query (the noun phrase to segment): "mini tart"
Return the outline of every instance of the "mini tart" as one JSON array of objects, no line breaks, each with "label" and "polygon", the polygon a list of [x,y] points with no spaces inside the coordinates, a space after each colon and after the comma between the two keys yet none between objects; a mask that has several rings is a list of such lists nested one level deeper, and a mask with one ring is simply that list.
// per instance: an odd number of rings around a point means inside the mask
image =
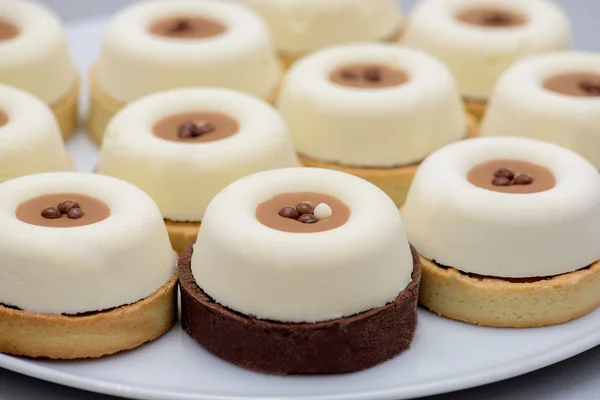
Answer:
[{"label": "mini tart", "polygon": [[576,153],[550,143],[524,138],[500,137],[496,138],[478,138],[450,145],[433,153],[419,166],[402,212],[409,239],[420,253],[423,265],[423,290],[421,301],[424,306],[444,316],[480,325],[514,327],[531,327],[556,324],[577,318],[593,310],[600,300],[600,282],[597,239],[600,235],[600,177],[596,168]]},{"label": "mini tart", "polygon": [[283,83],[278,102],[278,107],[289,127],[298,152],[304,165],[332,168],[355,174],[377,184],[391,196],[398,205],[402,204],[416,164],[433,151],[447,144],[476,134],[475,123],[465,116],[465,111],[452,75],[444,65],[427,54],[399,46],[380,44],[354,44],[325,49],[306,56],[291,68]]},{"label": "mini tart", "polygon": [[[129,104],[109,124],[103,141],[97,170],[99,174],[110,175],[134,184],[149,194],[158,205],[166,222],[174,248],[180,253],[195,238],[206,208],[215,195],[233,181],[256,172],[270,169],[297,166],[298,161],[285,123],[274,109],[262,100],[245,94],[226,89],[208,89],[179,89],[154,94]],[[196,121],[198,112],[203,115],[202,120],[215,125],[216,129],[199,137],[200,141],[181,139],[177,136],[181,125],[190,119]],[[164,129],[159,127],[172,117],[176,119]],[[168,139],[156,135],[159,130],[161,134],[173,135]]]},{"label": "mini tart", "polygon": [[146,95],[169,89],[200,86],[221,87],[237,90],[270,101],[274,99],[282,74],[282,66],[276,55],[267,26],[253,13],[238,4],[214,2],[192,2],[185,0],[174,0],[167,3],[155,0],[136,4],[123,9],[110,24],[99,60],[90,72],[91,105],[87,123],[89,132],[96,141],[100,142],[108,122],[117,111],[125,105]]},{"label": "mini tart", "polygon": [[23,356],[61,359],[94,358],[134,348],[163,334],[173,325],[176,319],[176,258],[168,239],[168,235],[157,207],[147,195],[134,186],[110,177],[72,172],[35,174],[0,183],[0,222],[3,228],[0,235],[0,329],[5,333],[0,339],[0,352]]},{"label": "mini tart", "polygon": [[[184,252],[179,261],[180,282],[182,289],[182,323],[185,330],[206,349],[226,360],[256,371],[275,374],[315,374],[351,372],[365,369],[390,359],[409,347],[416,325],[416,307],[421,270],[418,258],[408,244],[400,216],[393,202],[377,187],[363,180],[342,172],[313,168],[289,168],[262,172],[237,180],[216,196],[209,205],[195,244]],[[329,213],[319,212],[329,207]],[[314,223],[304,223],[306,217]]]},{"label": "mini tart", "polygon": [[468,109],[474,116],[479,117],[484,113],[485,106],[500,75],[512,64],[521,57],[542,53],[569,49],[571,42],[571,28],[567,15],[554,3],[547,0],[533,0],[529,1],[511,0],[499,2],[495,0],[483,0],[476,2],[469,0],[425,0],[419,3],[411,15],[411,22],[404,33],[403,42],[407,46],[423,50],[433,55],[448,66],[455,77]]},{"label": "mini tart", "polygon": [[600,54],[583,52],[559,52],[531,57],[514,64],[501,78],[490,101],[487,114],[482,123],[482,136],[502,136],[509,132],[511,136],[527,137],[552,142],[577,152],[600,169],[600,110]]},{"label": "mini tart", "polygon": [[0,84],[0,183],[13,178],[43,172],[69,171],[74,169],[74,164],[66,149],[61,136],[61,132],[56,120],[49,107],[43,102],[31,94],[16,88]]},{"label": "mini tart", "polygon": [[471,277],[453,268],[443,268],[421,255],[421,261],[423,268],[423,276],[419,299],[421,305],[442,316],[474,324],[497,327],[527,328],[560,324],[583,316],[595,310],[600,304],[600,262],[595,262],[588,268],[532,282],[521,283],[490,277]]},{"label": "mini tart", "polygon": [[29,1],[6,0],[0,6],[0,60],[6,60],[0,63],[0,82],[19,88],[31,93],[51,107],[58,121],[64,138],[70,137],[77,128],[77,108],[79,81],[75,68],[69,57],[66,35],[59,19],[52,11],[37,3]]},{"label": "mini tart", "polygon": [[[419,163],[392,168],[371,168],[347,166],[334,163],[321,161],[313,159],[300,155],[299,160],[302,165],[308,167],[314,167],[332,169],[337,170],[357,176],[370,182],[382,189],[395,203],[399,208],[404,203],[414,176],[418,168]],[[467,138],[473,138],[479,136],[479,130],[477,122],[472,115],[467,114],[468,130]]]}]

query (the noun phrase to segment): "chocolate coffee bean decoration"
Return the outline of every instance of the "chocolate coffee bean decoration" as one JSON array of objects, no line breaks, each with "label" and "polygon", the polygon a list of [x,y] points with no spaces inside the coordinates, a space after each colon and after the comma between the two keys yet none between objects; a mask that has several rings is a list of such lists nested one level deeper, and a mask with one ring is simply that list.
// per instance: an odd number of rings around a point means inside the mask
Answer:
[{"label": "chocolate coffee bean decoration", "polygon": [[47,219],[58,219],[62,217],[61,213],[57,208],[53,207],[48,207],[41,212],[42,217],[46,218]]},{"label": "chocolate coffee bean decoration", "polygon": [[62,202],[58,204],[58,210],[63,214],[67,214],[71,209],[76,208],[80,208],[79,204],[77,202],[68,200]]},{"label": "chocolate coffee bean decoration", "polygon": [[492,184],[492,185],[497,186],[507,186],[511,185],[511,180],[507,178],[503,177],[497,177],[493,179]]},{"label": "chocolate coffee bean decoration", "polygon": [[301,215],[298,219],[298,221],[307,224],[312,224],[318,222],[319,220],[318,218],[311,214],[303,214],[305,215]]},{"label": "chocolate coffee bean decoration", "polygon": [[285,218],[296,219],[298,219],[299,215],[298,211],[295,208],[291,207],[284,207],[279,211],[278,215],[279,215]]},{"label": "chocolate coffee bean decoration", "polygon": [[69,219],[79,219],[83,217],[84,216],[84,212],[79,208],[74,208],[70,210],[67,215]]},{"label": "chocolate coffee bean decoration", "polygon": [[495,172],[494,177],[502,178],[506,178],[510,180],[512,180],[514,177],[514,173],[510,170],[506,168],[502,168]]},{"label": "chocolate coffee bean decoration", "polygon": [[526,174],[520,174],[515,178],[514,183],[516,185],[528,185],[532,183],[533,182],[533,178],[530,176]]},{"label": "chocolate coffee bean decoration", "polygon": [[368,68],[363,71],[363,77],[367,80],[372,82],[376,82],[380,80],[381,80],[381,74],[378,68]]},{"label": "chocolate coffee bean decoration", "polygon": [[299,215],[302,215],[309,214],[313,214],[314,210],[314,209],[310,204],[306,203],[301,203],[296,206],[297,213],[298,211]]}]

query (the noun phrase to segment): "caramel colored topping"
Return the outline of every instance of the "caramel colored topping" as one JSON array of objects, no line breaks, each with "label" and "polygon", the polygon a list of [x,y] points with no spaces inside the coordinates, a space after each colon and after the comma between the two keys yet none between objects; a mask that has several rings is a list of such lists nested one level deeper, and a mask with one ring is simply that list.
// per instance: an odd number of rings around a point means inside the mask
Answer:
[{"label": "caramel colored topping", "polygon": [[16,37],[19,33],[19,29],[14,25],[6,20],[0,19],[0,40],[7,40]]},{"label": "caramel colored topping", "polygon": [[464,23],[492,28],[502,28],[520,26],[525,24],[528,20],[524,16],[516,12],[506,10],[486,8],[470,8],[461,12],[456,15],[456,19]]},{"label": "caramel colored topping", "polygon": [[546,89],[561,94],[579,97],[600,97],[600,73],[578,72],[580,73],[569,73],[552,76],[544,81],[543,86]]},{"label": "caramel colored topping", "polygon": [[380,65],[346,65],[338,68],[331,72],[329,77],[331,82],[339,85],[357,88],[383,88],[397,86],[401,85],[407,82],[409,78],[407,74],[399,69],[388,66]]},{"label": "caramel colored topping", "polygon": [[467,179],[470,183],[478,187],[493,191],[507,193],[524,194],[542,192],[553,188],[556,183],[556,179],[550,170],[545,167],[527,162],[516,160],[494,160],[474,166],[468,173]]},{"label": "caramel colored topping", "polygon": [[190,142],[208,142],[223,139],[233,135],[239,131],[239,123],[231,117],[225,114],[213,112],[191,112],[169,116],[157,122],[152,129],[154,135],[160,138],[171,141]]},{"label": "caramel colored topping", "polygon": [[[342,202],[336,198],[325,194],[306,192],[297,192],[295,193],[286,193],[278,195],[267,201],[260,204],[257,208],[256,213],[256,217],[258,221],[267,227],[281,231],[295,233],[308,233],[328,231],[339,227],[345,224],[348,220],[350,216],[350,209]],[[327,204],[333,211],[332,215],[327,218],[320,219],[313,214],[315,207],[322,203]]]},{"label": "caramel colored topping", "polygon": [[4,126],[5,125],[9,122],[9,118],[7,114],[4,112],[0,111],[0,127]]},{"label": "caramel colored topping", "polygon": [[81,194],[70,194],[62,193],[60,194],[53,194],[36,197],[22,203],[16,208],[16,217],[23,222],[38,226],[62,228],[83,226],[93,224],[101,221],[109,217],[110,213],[109,207],[102,201],[93,197]]},{"label": "caramel colored topping", "polygon": [[197,17],[172,17],[159,20],[152,24],[149,29],[151,33],[160,36],[179,39],[196,39],[213,37],[224,33],[228,29],[224,25],[216,21],[207,18]]}]

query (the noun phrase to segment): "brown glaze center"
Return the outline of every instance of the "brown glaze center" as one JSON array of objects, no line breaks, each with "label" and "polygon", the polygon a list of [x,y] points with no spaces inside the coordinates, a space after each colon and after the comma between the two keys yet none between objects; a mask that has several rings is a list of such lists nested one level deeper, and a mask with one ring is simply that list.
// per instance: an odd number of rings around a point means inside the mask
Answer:
[{"label": "brown glaze center", "polygon": [[[261,203],[256,210],[256,217],[258,221],[267,227],[281,231],[295,233],[310,233],[327,231],[340,227],[346,223],[350,216],[350,210],[348,206],[338,199],[332,196],[320,193],[306,192],[298,192],[294,193],[286,193],[278,195],[265,202]],[[326,204],[332,209],[332,214],[329,218],[324,218],[311,222],[302,222],[302,218],[310,217],[312,214],[303,215],[301,204],[307,204],[314,208],[322,203]],[[299,216],[295,215],[287,217],[281,215],[283,210],[288,208],[300,210]]]},{"label": "brown glaze center", "polygon": [[7,40],[16,37],[19,33],[19,29],[13,24],[5,20],[1,19],[0,20],[0,40]]},{"label": "brown glaze center", "polygon": [[110,213],[109,207],[102,201],[94,197],[82,194],[64,193],[58,194],[49,194],[33,198],[22,203],[16,208],[16,217],[21,221],[30,224],[40,226],[62,228],[75,227],[89,225],[99,222],[109,217]]},{"label": "brown glaze center", "polygon": [[527,21],[525,16],[517,12],[500,9],[484,8],[470,8],[460,12],[456,15],[456,19],[460,21],[471,25],[475,25],[492,28],[502,28],[520,26],[524,25]]},{"label": "brown glaze center", "polygon": [[214,141],[226,138],[235,134],[239,131],[239,125],[237,121],[226,114],[213,112],[188,112],[169,116],[162,119],[153,126],[152,131],[154,135],[165,140],[183,142],[207,142]]},{"label": "brown glaze center", "polygon": [[499,159],[489,161],[475,166],[468,172],[467,179],[470,183],[478,187],[489,190],[498,192],[520,194],[525,194],[541,192],[551,189],[555,186],[556,180],[551,171],[545,167],[527,162],[518,160],[505,160]]},{"label": "brown glaze center", "polygon": [[600,73],[579,72],[555,75],[549,78],[544,81],[543,86],[546,89],[561,94],[580,97],[600,97]]},{"label": "brown glaze center", "polygon": [[153,23],[149,28],[150,32],[156,35],[164,37],[180,39],[197,39],[213,37],[222,34],[227,30],[226,26],[214,20],[201,17],[194,17],[182,16],[180,17],[172,17],[159,20]]},{"label": "brown glaze center", "polygon": [[9,120],[9,119],[8,115],[4,112],[0,110],[0,127],[1,127],[7,124]]},{"label": "brown glaze center", "polygon": [[383,65],[347,65],[338,68],[331,72],[329,77],[331,82],[339,85],[356,88],[382,88],[398,86],[407,82],[410,79],[406,73],[399,69]]}]

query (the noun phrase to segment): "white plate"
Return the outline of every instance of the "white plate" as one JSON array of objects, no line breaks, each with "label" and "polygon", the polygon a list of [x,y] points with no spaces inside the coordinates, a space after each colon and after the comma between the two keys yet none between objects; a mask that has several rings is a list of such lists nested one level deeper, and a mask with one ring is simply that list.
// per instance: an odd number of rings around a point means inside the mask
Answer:
[{"label": "white plate", "polygon": [[[443,319],[420,309],[418,329],[411,349],[394,360],[361,373],[337,376],[295,377],[275,377],[249,372],[222,361],[203,350],[178,326],[157,341],[130,352],[98,360],[70,362],[36,361],[0,355],[0,366],[24,374],[73,387],[130,398],[167,400],[174,399],[223,400],[246,399],[318,400],[359,400],[380,399],[393,400],[436,394],[485,384],[522,374],[551,364],[580,353],[600,343],[600,310],[578,320],[559,326],[534,329],[496,329],[477,327]],[[71,43],[77,66],[85,73],[96,57],[106,20],[86,20],[69,28]],[[80,170],[91,171],[96,163],[97,149],[82,133],[70,140],[69,147]]]}]

